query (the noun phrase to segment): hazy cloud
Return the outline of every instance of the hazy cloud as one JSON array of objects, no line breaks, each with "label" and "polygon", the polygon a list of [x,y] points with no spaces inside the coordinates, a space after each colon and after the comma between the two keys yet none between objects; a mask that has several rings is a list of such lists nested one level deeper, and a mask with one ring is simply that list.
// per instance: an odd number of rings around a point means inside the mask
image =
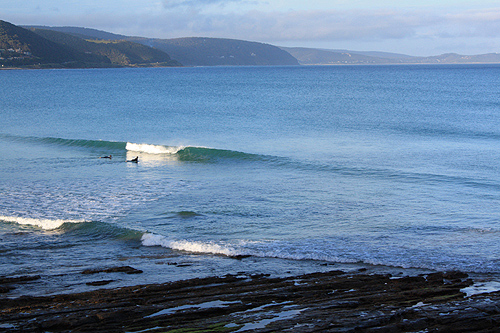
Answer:
[{"label": "hazy cloud", "polygon": [[168,9],[182,7],[200,8],[205,6],[216,5],[226,5],[232,3],[243,2],[246,0],[163,0],[163,6]]},{"label": "hazy cloud", "polygon": [[145,23],[151,29],[158,29],[158,33],[163,34],[167,37],[194,36],[240,38],[270,42],[280,41],[325,40],[372,39],[396,39],[417,36],[419,27],[439,22],[438,18],[420,13],[398,12],[387,10],[378,11],[299,11],[277,12],[250,11],[239,14],[205,14],[200,11],[193,11],[184,16],[180,16],[175,13],[163,13]]},{"label": "hazy cloud", "polygon": [[[312,41],[370,40],[420,38],[448,38],[464,36],[469,37],[498,37],[500,33],[500,8],[479,11],[467,11],[455,13],[439,13],[421,10],[398,10],[394,9],[327,11],[282,11],[268,12],[253,10],[240,13],[208,13],[194,9],[187,11],[167,10],[138,12],[133,14],[116,12],[113,16],[106,13],[59,15],[53,10],[42,17],[37,16],[36,13],[19,15],[20,24],[41,24],[83,26],[101,29],[109,29],[135,35],[141,35],[148,31],[147,37],[167,38],[193,36],[220,37],[255,40],[267,42]],[[241,2],[246,0],[164,0],[163,4],[172,8],[179,6],[192,6]]]},{"label": "hazy cloud", "polygon": [[480,10],[468,11],[447,15],[446,18],[447,25],[445,26],[448,31],[443,31],[442,35],[446,35],[454,37],[459,37],[463,36],[468,37],[500,37],[500,8],[492,8],[487,10]]},{"label": "hazy cloud", "polygon": [[208,34],[212,36],[239,38],[245,37],[255,40],[267,41],[336,40],[360,39],[364,40],[379,39],[427,38],[471,36],[497,36],[500,32],[500,10],[490,10],[458,13],[454,14],[438,13],[421,10],[417,11],[379,9],[381,10],[322,11],[297,11],[275,12],[250,11],[240,14],[233,13],[226,15],[205,15],[200,12],[186,18],[183,27],[191,27],[191,35]]}]

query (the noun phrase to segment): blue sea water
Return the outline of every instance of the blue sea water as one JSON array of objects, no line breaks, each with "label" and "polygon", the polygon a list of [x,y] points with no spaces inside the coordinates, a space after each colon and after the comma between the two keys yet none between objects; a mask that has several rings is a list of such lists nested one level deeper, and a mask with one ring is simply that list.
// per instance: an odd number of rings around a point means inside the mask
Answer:
[{"label": "blue sea water", "polygon": [[[9,296],[89,290],[88,281],[113,279],[108,287],[238,273],[294,274],[335,269],[371,269],[459,270],[500,279],[500,65],[421,66],[222,67],[59,70],[18,70],[0,71],[0,276],[41,275],[41,279],[10,292]],[[139,275],[113,274],[82,275],[83,270],[127,265],[145,271]],[[125,162],[139,156],[139,164]]]}]

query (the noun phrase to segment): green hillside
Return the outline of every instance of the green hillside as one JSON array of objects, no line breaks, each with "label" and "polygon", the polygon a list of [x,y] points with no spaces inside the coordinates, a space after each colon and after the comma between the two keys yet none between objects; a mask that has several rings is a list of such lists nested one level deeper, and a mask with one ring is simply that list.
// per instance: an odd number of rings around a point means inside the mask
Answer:
[{"label": "green hillside", "polygon": [[57,31],[88,39],[94,39],[111,41],[114,40],[126,40],[138,43],[164,51],[174,59],[187,66],[226,66],[235,65],[242,66],[249,65],[253,66],[266,65],[299,65],[298,61],[286,51],[272,45],[256,42],[252,42],[240,40],[217,38],[208,38],[194,37],[171,39],[157,39],[138,37],[127,37],[93,29],[72,27],[40,27],[44,29]]},{"label": "green hillside", "polygon": [[97,63],[102,64],[111,63],[107,59],[91,54],[82,53],[60,44],[54,42],[40,36],[31,31],[16,26],[4,21],[0,21],[0,66],[4,67],[27,66],[52,66],[56,64],[64,64],[68,66],[79,63]]},{"label": "green hillside", "polygon": [[164,52],[141,44],[127,41],[112,41],[84,39],[71,35],[57,31],[34,28],[29,29],[42,37],[59,44],[66,46],[72,49],[77,50],[86,54],[94,54],[106,58],[113,64],[122,66],[141,65],[179,66],[181,64],[171,60],[170,56]]},{"label": "green hillside", "polygon": [[75,36],[60,32],[35,28],[25,29],[4,21],[0,21],[0,67],[5,68],[13,67],[30,68],[76,68],[142,66],[182,66],[179,62],[173,60],[164,52],[141,44],[128,41],[118,41],[108,42],[100,40],[86,40]]}]

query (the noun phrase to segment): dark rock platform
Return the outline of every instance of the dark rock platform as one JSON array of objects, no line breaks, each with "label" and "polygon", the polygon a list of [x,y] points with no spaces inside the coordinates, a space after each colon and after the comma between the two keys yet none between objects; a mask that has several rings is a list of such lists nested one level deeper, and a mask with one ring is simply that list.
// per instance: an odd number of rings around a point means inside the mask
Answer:
[{"label": "dark rock platform", "polygon": [[468,297],[460,290],[471,285],[472,281],[466,274],[458,272],[399,277],[387,275],[333,271],[286,278],[272,278],[262,275],[229,275],[222,277],[201,278],[168,283],[99,290],[84,293],[38,297],[21,297],[14,299],[0,299],[0,331],[7,332],[500,332],[500,293],[490,293]]}]

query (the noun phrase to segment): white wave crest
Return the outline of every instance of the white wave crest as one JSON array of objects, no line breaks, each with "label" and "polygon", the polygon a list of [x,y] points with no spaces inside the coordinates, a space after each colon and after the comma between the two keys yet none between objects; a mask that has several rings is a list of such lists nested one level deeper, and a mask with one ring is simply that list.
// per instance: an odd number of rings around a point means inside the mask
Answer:
[{"label": "white wave crest", "polygon": [[55,219],[45,219],[27,218],[11,216],[0,216],[0,221],[15,223],[22,225],[30,225],[38,227],[45,230],[52,230],[56,229],[60,227],[66,223],[83,223],[88,221],[82,220],[77,220]]},{"label": "white wave crest", "polygon": [[342,258],[335,256],[330,256],[308,252],[303,253],[295,249],[273,243],[263,242],[243,242],[235,248],[230,246],[225,246],[209,242],[192,241],[182,240],[171,240],[164,236],[150,233],[145,233],[142,237],[141,241],[144,246],[159,246],[175,250],[196,253],[223,255],[231,257],[242,256],[251,256],[265,258],[274,258],[294,260],[322,260],[333,261],[341,263],[354,263],[359,261]]},{"label": "white wave crest", "polygon": [[139,152],[150,154],[175,154],[186,147],[182,147],[184,146],[173,147],[158,145],[144,144],[140,144],[127,142],[126,146],[126,150],[130,151]]},{"label": "white wave crest", "polygon": [[202,253],[217,254],[229,256],[233,256],[240,255],[236,251],[230,248],[222,246],[217,244],[183,240],[182,241],[170,240],[163,236],[149,233],[147,233],[142,236],[142,244],[145,246],[160,246],[176,250],[189,252],[196,253]]}]

